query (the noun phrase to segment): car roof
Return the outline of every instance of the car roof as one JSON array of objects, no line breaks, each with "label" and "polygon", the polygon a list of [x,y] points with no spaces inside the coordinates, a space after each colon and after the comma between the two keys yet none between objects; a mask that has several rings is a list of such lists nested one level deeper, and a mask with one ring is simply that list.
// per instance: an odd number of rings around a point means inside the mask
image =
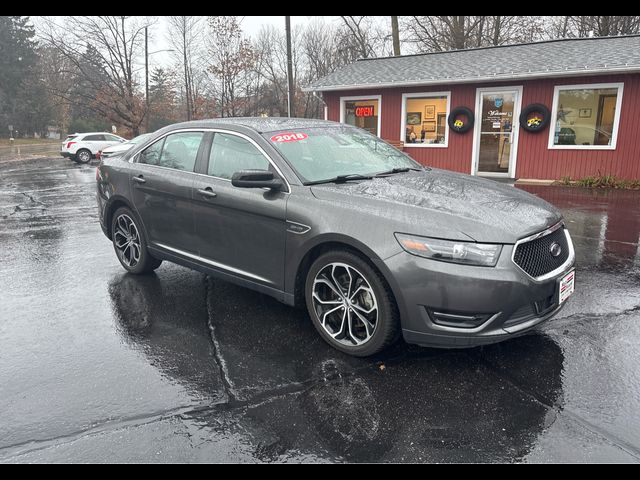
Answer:
[{"label": "car roof", "polygon": [[197,128],[234,127],[247,128],[262,133],[294,129],[318,127],[344,127],[344,125],[336,122],[315,119],[299,118],[273,117],[230,117],[228,118],[220,118],[199,120],[174,124],[167,128],[171,130],[186,128]]}]

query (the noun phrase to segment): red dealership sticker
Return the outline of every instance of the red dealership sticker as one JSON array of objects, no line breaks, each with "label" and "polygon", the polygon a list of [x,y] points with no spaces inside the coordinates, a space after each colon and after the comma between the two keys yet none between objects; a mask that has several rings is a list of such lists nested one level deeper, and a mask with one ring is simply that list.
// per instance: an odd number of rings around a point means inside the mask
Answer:
[{"label": "red dealership sticker", "polygon": [[308,135],[304,133],[296,132],[287,132],[285,133],[281,133],[274,135],[270,138],[271,141],[277,143],[289,142],[293,142],[307,139]]}]

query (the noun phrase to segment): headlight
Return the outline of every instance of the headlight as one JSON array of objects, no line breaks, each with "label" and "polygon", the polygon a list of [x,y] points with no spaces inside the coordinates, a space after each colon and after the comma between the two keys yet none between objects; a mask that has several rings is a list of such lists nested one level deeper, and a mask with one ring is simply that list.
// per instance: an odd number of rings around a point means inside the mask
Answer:
[{"label": "headlight", "polygon": [[453,241],[429,238],[396,233],[396,238],[405,251],[415,255],[440,261],[470,265],[485,266],[495,266],[499,257],[503,245],[483,244],[469,242]]}]

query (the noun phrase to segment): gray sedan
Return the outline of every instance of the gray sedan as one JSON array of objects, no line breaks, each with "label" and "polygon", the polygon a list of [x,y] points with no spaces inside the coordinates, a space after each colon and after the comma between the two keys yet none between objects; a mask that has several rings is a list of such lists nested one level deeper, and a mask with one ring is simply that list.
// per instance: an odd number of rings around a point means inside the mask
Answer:
[{"label": "gray sedan", "polygon": [[298,119],[238,118],[187,122],[163,128],[122,156],[102,160],[97,172],[98,200],[102,229],[113,245],[121,266],[135,275],[155,270],[165,259],[270,295],[287,304],[307,307],[311,320],[324,340],[339,350],[359,357],[378,353],[402,336],[407,342],[426,346],[460,348],[502,341],[524,333],[556,314],[574,289],[574,249],[560,212],[545,201],[512,187],[484,179],[425,167],[368,132],[333,122]]}]

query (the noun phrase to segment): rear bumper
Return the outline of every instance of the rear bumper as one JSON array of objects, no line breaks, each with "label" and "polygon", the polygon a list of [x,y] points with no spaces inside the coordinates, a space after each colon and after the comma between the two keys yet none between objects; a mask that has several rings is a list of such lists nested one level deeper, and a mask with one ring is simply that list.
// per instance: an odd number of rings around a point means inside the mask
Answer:
[{"label": "rear bumper", "polygon": [[558,280],[574,268],[574,259],[553,277],[542,282],[533,280],[515,265],[511,259],[514,246],[506,244],[496,267],[477,267],[441,262],[419,257],[403,252],[385,260],[380,265],[393,290],[400,310],[403,335],[407,342],[424,346],[448,348],[463,348],[500,342],[526,333],[554,316],[562,309],[563,305],[558,305]]},{"label": "rear bumper", "polygon": [[74,157],[74,155],[67,151],[61,151],[60,153],[62,157],[69,158],[70,158]]}]

